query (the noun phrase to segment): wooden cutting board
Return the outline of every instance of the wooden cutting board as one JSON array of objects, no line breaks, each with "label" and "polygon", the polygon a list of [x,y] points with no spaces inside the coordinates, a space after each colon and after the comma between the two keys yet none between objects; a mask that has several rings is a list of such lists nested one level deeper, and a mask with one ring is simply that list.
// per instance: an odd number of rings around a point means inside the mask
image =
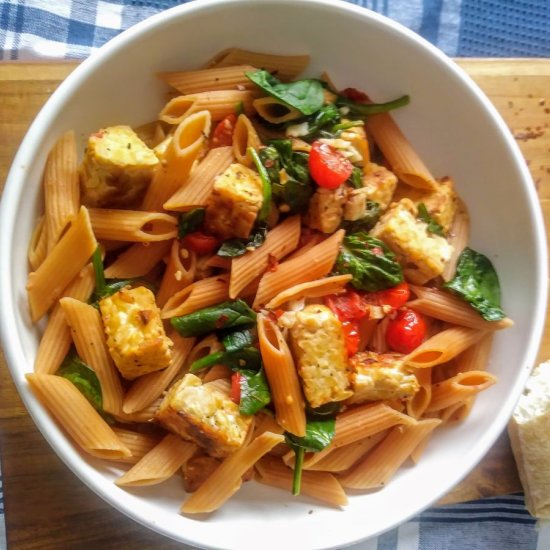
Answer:
[{"label": "wooden cutting board", "polygon": [[[106,504],[73,475],[48,446],[32,422],[21,402],[2,358],[0,358],[0,436],[5,510],[8,546],[13,549],[150,548],[160,549],[181,548],[179,544],[170,541],[137,524]],[[489,96],[513,132],[527,161],[537,188],[548,228],[550,224],[550,60],[463,60],[457,61],[474,79]],[[0,181],[3,185],[13,157],[28,126],[42,105],[59,84],[75,67],[74,63],[36,63],[0,62]],[[487,496],[502,495],[521,490],[507,437],[504,433],[478,467],[443,499],[441,503],[459,502]],[[540,359],[550,357],[550,330],[548,320],[540,351]]]}]

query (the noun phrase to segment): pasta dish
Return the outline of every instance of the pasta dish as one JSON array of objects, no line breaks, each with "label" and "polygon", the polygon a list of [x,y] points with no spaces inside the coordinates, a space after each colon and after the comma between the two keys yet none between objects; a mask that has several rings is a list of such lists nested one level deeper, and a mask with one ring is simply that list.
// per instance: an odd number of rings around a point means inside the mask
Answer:
[{"label": "pasta dish", "polygon": [[46,162],[43,179],[44,209],[29,246],[28,302],[33,323],[47,316],[33,371],[26,377],[34,393],[83,452],[127,467],[115,483],[122,487],[158,484],[177,474],[183,478],[183,514],[214,512],[250,479],[339,507],[347,504],[346,490],[380,490],[407,460],[419,461],[433,431],[466,419],[477,395],[497,381],[487,369],[493,334],[513,324],[501,308],[498,275],[485,253],[468,247],[469,216],[449,174],[434,177],[392,117],[391,111],[408,107],[408,95],[377,104],[361,90],[340,87],[326,73],[317,78],[299,78],[308,63],[308,56],[277,56],[231,48],[217,55],[202,69],[158,74],[171,89],[170,98],[155,121],[136,127],[116,123],[90,134],[80,160],[74,130],[59,137]]}]

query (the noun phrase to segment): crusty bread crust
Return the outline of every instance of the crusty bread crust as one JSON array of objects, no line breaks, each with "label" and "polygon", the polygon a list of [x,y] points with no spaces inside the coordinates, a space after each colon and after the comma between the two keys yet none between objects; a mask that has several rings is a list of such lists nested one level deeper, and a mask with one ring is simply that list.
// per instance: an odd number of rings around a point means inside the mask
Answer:
[{"label": "crusty bread crust", "polygon": [[534,517],[550,519],[550,362],[540,365],[534,370],[509,424],[508,430],[515,459],[524,491],[527,509]]}]

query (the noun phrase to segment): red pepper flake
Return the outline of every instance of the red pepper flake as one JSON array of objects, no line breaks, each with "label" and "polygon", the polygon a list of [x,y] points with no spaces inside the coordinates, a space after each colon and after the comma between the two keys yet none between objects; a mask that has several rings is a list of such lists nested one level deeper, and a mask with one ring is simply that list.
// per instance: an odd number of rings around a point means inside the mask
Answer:
[{"label": "red pepper flake", "polygon": [[217,321],[216,322],[216,328],[219,329],[223,328],[228,319],[229,318],[225,315],[221,315]]},{"label": "red pepper flake", "polygon": [[270,254],[268,254],[268,266],[267,271],[272,272],[276,271],[278,267],[279,263],[277,259],[274,255]]}]

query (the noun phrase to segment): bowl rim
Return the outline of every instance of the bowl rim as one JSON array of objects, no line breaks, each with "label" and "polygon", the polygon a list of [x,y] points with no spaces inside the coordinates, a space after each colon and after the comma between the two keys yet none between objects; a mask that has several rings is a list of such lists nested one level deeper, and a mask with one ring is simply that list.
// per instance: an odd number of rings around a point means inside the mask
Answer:
[{"label": "bowl rim", "polygon": [[[10,256],[13,240],[13,230],[17,213],[14,207],[23,187],[24,176],[28,169],[22,161],[33,156],[40,146],[39,137],[43,136],[68,97],[78,90],[81,82],[94,73],[105,57],[109,57],[125,47],[140,35],[155,32],[174,18],[182,18],[189,14],[222,6],[227,7],[263,3],[296,4],[296,0],[197,0],[190,3],[179,5],[151,16],[117,35],[83,61],[60,85],[41,109],[28,130],[17,152],[7,177],[0,207],[0,302],[4,305],[0,310],[0,334],[7,364],[18,391],[35,424],[56,454],[82,482],[113,507],[142,525],[172,539],[200,546],[200,541],[187,538],[185,533],[179,533],[153,522],[147,523],[140,515],[125,507],[78,464],[71,458],[67,442],[59,439],[55,431],[55,424],[41,404],[30,391],[22,375],[17,347],[20,343],[14,342],[9,330],[18,308],[11,298],[9,291],[11,287]],[[501,408],[509,414],[499,416],[485,433],[483,440],[474,445],[465,469],[451,477],[449,484],[428,502],[428,507],[467,475],[492,446],[506,425],[534,364],[544,327],[547,298],[548,261],[545,228],[538,197],[522,153],[498,111],[468,74],[432,44],[399,23],[366,8],[339,0],[297,0],[302,4],[346,11],[381,24],[387,30],[406,37],[425,49],[470,89],[498,128],[521,176],[533,225],[536,229],[536,254],[539,261],[536,272],[536,283],[540,300],[533,314],[533,329],[526,344],[525,364],[519,381],[511,390]],[[368,539],[407,521],[422,510],[418,510],[395,524],[371,534]],[[345,546],[364,539],[344,541]]]}]

